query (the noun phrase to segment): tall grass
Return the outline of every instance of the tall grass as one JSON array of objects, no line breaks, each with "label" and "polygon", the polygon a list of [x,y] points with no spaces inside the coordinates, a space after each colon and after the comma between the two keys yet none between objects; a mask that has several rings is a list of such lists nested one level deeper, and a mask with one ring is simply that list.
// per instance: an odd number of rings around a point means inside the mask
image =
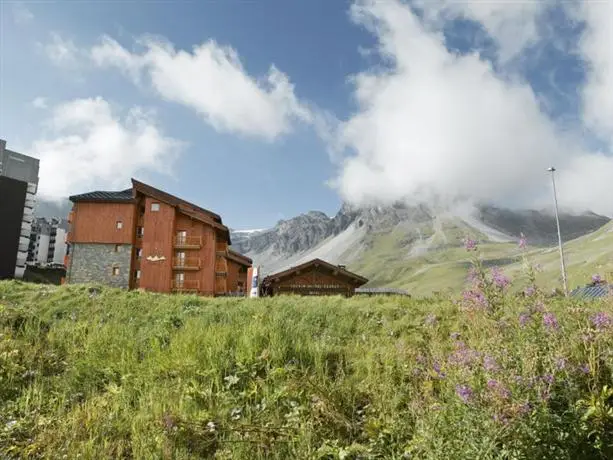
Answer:
[{"label": "tall grass", "polygon": [[527,297],[492,296],[499,308],[471,308],[474,298],[417,300],[399,297],[337,298],[210,299],[115,290],[98,286],[39,286],[16,282],[0,282],[0,458],[117,458],[160,459],[216,458],[227,459],[287,458],[570,459],[612,458],[613,454],[612,327],[610,301],[582,303],[535,294]]}]

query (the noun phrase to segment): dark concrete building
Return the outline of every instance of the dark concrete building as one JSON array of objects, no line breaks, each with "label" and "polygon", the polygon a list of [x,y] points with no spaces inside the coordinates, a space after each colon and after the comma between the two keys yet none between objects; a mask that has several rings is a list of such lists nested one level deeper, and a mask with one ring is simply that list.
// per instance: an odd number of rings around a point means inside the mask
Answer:
[{"label": "dark concrete building", "polygon": [[6,148],[6,141],[0,139],[0,216],[2,216],[2,225],[0,225],[0,279],[15,278],[22,278],[25,270],[33,218],[33,212],[38,183],[39,160],[10,150]]}]

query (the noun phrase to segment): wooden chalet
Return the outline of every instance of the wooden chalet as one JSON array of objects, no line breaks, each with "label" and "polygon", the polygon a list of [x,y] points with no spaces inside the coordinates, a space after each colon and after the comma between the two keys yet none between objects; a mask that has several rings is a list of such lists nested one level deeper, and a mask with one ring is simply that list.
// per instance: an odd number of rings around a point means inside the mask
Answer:
[{"label": "wooden chalet", "polygon": [[120,191],[97,191],[71,196],[73,208],[69,216],[71,228],[67,238],[70,253],[67,259],[66,283],[85,283],[98,282],[121,288],[145,290],[159,292],[190,292],[207,296],[239,295],[246,291],[247,270],[251,265],[251,259],[230,250],[230,233],[219,215],[148,185],[133,179],[131,188]]},{"label": "wooden chalet", "polygon": [[367,283],[368,279],[349,271],[342,265],[334,265],[320,259],[315,259],[308,262],[268,276],[263,279],[261,285],[261,292],[263,296],[272,296],[284,294],[311,295],[342,295],[348,297],[354,295],[355,289]]}]

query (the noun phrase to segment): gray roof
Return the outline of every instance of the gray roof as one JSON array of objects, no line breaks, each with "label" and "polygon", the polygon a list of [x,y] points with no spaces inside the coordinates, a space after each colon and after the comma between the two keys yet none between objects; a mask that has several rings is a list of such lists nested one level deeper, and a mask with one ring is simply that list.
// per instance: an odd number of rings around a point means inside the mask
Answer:
[{"label": "gray roof", "polygon": [[85,201],[122,202],[128,202],[132,201],[133,197],[132,192],[132,188],[121,191],[95,191],[77,195],[70,196],[69,198],[71,202]]},{"label": "gray roof", "polygon": [[405,295],[409,295],[408,291],[402,289],[394,288],[383,288],[385,287],[377,288],[373,287],[371,288],[356,288],[355,291],[356,294],[362,293],[367,294],[386,294]]},{"label": "gray roof", "polygon": [[588,299],[591,298],[596,298],[605,297],[609,295],[613,295],[613,285],[607,284],[600,284],[596,285],[591,285],[579,287],[571,291],[570,295],[573,297]]}]

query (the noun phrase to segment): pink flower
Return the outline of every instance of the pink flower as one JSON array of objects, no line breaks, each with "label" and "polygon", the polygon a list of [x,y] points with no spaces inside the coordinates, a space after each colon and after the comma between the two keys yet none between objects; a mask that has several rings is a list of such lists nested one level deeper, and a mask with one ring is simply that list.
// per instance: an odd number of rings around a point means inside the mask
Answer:
[{"label": "pink flower", "polygon": [[466,239],[465,237],[464,243],[465,249],[468,251],[472,251],[477,249],[477,242],[474,240],[467,237]]},{"label": "pink flower", "polygon": [[523,233],[520,234],[519,247],[521,249],[525,249],[527,245],[527,240],[524,235]]}]

